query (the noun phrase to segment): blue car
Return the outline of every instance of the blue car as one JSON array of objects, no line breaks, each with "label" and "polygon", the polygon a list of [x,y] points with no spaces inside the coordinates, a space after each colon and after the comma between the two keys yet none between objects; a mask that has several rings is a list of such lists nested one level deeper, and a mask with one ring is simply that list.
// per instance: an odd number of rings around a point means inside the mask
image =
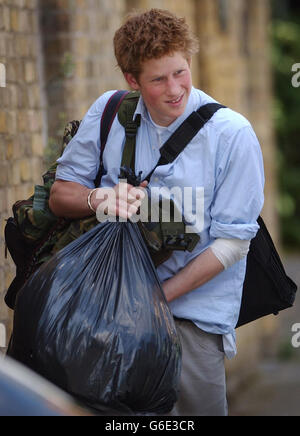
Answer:
[{"label": "blue car", "polygon": [[87,416],[91,414],[88,411],[82,408],[67,394],[29,369],[13,359],[3,356],[0,352],[0,416]]}]

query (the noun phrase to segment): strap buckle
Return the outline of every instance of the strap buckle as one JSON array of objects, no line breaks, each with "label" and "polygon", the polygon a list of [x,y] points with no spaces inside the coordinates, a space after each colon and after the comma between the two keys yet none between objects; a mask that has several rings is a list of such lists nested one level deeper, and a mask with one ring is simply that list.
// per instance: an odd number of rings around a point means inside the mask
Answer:
[{"label": "strap buckle", "polygon": [[138,127],[136,123],[132,122],[128,122],[126,125],[125,129],[125,133],[126,137],[134,137],[136,136]]},{"label": "strap buckle", "polygon": [[171,222],[167,223],[161,222],[161,226],[163,245],[165,248],[173,250],[187,251],[191,252],[195,247],[200,240],[200,236],[195,233],[186,233],[186,225],[182,222]]},{"label": "strap buckle", "polygon": [[[175,235],[167,234],[169,235],[164,235],[164,245],[166,248],[174,250],[187,251],[191,252],[194,248],[196,244],[200,239],[201,238],[197,235],[187,234],[179,234]],[[197,240],[196,242],[194,236],[197,236]]]}]

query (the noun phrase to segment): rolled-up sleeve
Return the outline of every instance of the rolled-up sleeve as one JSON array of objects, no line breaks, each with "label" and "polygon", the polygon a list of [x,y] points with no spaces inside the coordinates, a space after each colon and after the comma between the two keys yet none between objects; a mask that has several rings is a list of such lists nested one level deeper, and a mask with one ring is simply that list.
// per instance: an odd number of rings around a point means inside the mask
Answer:
[{"label": "rolled-up sleeve", "polygon": [[100,127],[101,119],[105,104],[114,91],[109,91],[104,94],[94,102],[84,117],[76,134],[72,139],[66,148],[63,154],[57,161],[58,165],[56,173],[56,179],[75,182],[79,183],[89,188],[93,188],[95,179],[100,165]]},{"label": "rolled-up sleeve", "polygon": [[245,240],[249,240],[254,238],[259,228],[257,220],[263,206],[264,200],[264,173],[262,153],[258,140],[251,126],[247,126],[240,129],[230,138],[226,140],[225,150],[216,168],[216,182],[214,199],[211,208],[211,221],[210,234],[211,238],[235,238]]}]

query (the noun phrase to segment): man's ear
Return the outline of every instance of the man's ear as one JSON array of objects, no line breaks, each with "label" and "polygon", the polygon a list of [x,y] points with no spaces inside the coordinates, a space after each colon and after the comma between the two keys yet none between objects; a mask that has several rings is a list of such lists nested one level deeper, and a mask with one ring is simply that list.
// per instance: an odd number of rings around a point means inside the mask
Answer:
[{"label": "man's ear", "polygon": [[140,89],[138,82],[134,76],[130,73],[124,73],[124,76],[126,81],[130,87],[131,88],[136,91]]}]

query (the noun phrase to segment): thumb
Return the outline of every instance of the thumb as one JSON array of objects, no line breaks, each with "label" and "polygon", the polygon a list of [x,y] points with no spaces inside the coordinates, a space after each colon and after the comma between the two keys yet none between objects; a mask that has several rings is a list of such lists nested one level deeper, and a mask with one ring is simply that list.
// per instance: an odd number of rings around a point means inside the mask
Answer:
[{"label": "thumb", "polygon": [[142,182],[139,186],[143,188],[146,188],[148,184],[148,180],[147,182],[146,180]]}]

